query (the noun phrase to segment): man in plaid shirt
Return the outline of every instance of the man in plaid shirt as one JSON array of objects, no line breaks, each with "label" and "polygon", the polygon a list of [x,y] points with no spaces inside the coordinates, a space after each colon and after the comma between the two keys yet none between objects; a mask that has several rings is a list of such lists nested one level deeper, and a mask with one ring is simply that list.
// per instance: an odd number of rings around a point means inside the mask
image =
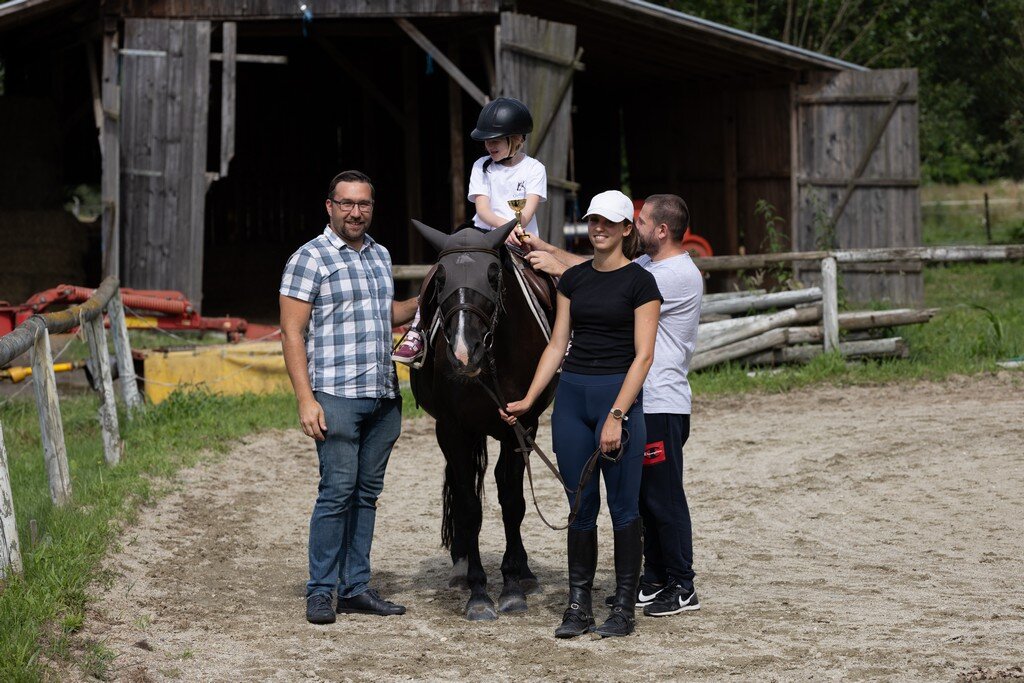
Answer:
[{"label": "man in plaid shirt", "polygon": [[297,399],[302,432],[316,440],[320,477],[318,495],[310,523],[307,621],[322,624],[336,621],[332,595],[337,588],[337,612],[385,615],[403,614],[406,608],[386,600],[369,587],[371,550],[377,499],[382,489],[387,460],[401,430],[401,398],[391,357],[391,328],[413,319],[417,300],[395,301],[389,251],[367,234],[374,208],[374,190],[369,178],[359,171],[346,171],[336,176],[330,184],[326,202],[329,224],[321,235],[302,246],[287,262],[280,286],[281,330],[285,362]]}]

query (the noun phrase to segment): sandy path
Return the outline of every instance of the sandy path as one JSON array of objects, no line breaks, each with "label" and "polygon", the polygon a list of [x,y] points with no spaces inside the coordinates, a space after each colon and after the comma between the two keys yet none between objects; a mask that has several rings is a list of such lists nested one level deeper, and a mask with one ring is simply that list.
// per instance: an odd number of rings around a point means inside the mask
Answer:
[{"label": "sandy path", "polygon": [[[626,639],[557,641],[550,636],[564,605],[564,536],[544,528],[530,507],[523,527],[527,548],[545,591],[531,599],[529,614],[473,625],[459,617],[466,595],[446,587],[449,562],[439,543],[441,462],[429,419],[408,421],[389,466],[374,545],[375,582],[384,594],[410,606],[402,618],[346,617],[325,628],[304,622],[305,542],[316,482],[315,449],[297,430],[253,437],[220,461],[186,471],[173,493],[146,510],[106,563],[116,576],[107,589],[97,587],[84,638],[98,639],[118,654],[113,675],[122,680],[225,680],[582,679],[854,679],[897,678],[952,680],[972,674],[1016,673],[1024,662],[1024,593],[1021,589],[1024,525],[1024,374],[1003,375],[901,386],[816,389],[793,394],[698,401],[687,456],[687,488],[693,510],[701,611],[664,619],[641,618],[637,635]],[[493,480],[487,479],[483,539],[484,565],[497,587],[503,539]],[[609,519],[603,514],[598,596],[612,586]],[[565,504],[549,476],[539,481],[541,504],[554,514]]]}]

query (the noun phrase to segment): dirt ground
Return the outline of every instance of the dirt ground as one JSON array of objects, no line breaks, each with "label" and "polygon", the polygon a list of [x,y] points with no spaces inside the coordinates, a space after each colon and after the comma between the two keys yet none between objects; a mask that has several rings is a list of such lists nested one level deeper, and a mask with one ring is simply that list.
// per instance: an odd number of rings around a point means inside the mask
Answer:
[{"label": "dirt ground", "polygon": [[[652,679],[815,680],[862,679],[960,680],[1019,676],[1024,659],[1024,594],[1021,590],[1024,528],[1024,373],[885,387],[821,388],[784,395],[697,400],[686,456],[686,481],[694,522],[699,611],[662,619],[640,617],[636,635],[624,639],[556,641],[551,635],[564,606],[564,535],[544,528],[529,503],[523,534],[544,593],[531,597],[528,614],[471,624],[460,617],[466,594],[446,586],[450,562],[439,541],[442,460],[429,419],[408,420],[391,460],[380,504],[373,558],[376,588],[410,608],[405,617],[348,616],[325,628],[304,621],[307,525],[317,486],[314,445],[297,430],[249,438],[223,459],[185,472],[169,494],[144,512],[106,562],[113,580],[97,588],[83,638],[98,640],[117,654],[110,675],[119,680],[621,680]],[[504,542],[493,479],[487,479],[482,551],[496,597]],[[609,518],[603,513],[597,596],[613,586]],[[552,516],[564,510],[565,502],[550,476],[539,476],[540,503]]]}]

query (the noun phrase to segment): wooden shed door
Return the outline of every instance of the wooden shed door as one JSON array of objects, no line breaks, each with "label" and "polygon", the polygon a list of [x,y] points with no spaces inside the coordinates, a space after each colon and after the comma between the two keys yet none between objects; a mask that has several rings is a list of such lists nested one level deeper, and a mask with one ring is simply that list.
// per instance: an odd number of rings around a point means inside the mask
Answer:
[{"label": "wooden shed door", "polygon": [[120,123],[122,178],[121,194],[123,243],[123,284],[137,288],[181,290],[198,307],[201,301],[205,196],[208,184],[206,173],[209,87],[210,21],[147,19],[126,19],[122,61],[122,95]]},{"label": "wooden shed door", "polygon": [[[918,246],[921,242],[919,197],[918,80],[914,68],[861,72],[847,71],[812,74],[810,81],[796,89],[795,211],[794,242],[799,250]],[[842,268],[842,283],[848,301],[889,301],[895,303],[920,304],[924,296],[919,263],[853,265]]]},{"label": "wooden shed door", "polygon": [[527,143],[527,152],[545,165],[548,178],[548,198],[536,212],[542,239],[561,244],[565,219],[565,194],[574,186],[566,179],[567,175],[571,127],[572,80],[575,70],[582,67],[579,60],[582,51],[576,51],[576,26],[505,11],[502,15],[498,40],[499,66],[497,73],[499,95],[518,98],[529,107],[534,120],[534,131]]}]

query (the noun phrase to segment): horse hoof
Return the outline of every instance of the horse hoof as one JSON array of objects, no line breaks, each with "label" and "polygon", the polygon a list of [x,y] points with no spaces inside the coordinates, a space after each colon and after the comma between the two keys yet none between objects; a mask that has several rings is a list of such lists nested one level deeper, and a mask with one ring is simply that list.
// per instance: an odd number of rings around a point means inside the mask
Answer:
[{"label": "horse hoof", "polygon": [[466,607],[466,619],[470,621],[490,621],[498,619],[498,615],[493,603],[489,598],[482,598],[470,599]]},{"label": "horse hoof", "polygon": [[504,613],[519,613],[527,611],[528,606],[525,595],[519,591],[511,591],[507,592],[503,592],[499,598],[499,610]]},{"label": "horse hoof", "polygon": [[532,595],[541,593],[542,590],[538,580],[534,577],[524,578],[520,580],[520,585],[526,595]]}]

